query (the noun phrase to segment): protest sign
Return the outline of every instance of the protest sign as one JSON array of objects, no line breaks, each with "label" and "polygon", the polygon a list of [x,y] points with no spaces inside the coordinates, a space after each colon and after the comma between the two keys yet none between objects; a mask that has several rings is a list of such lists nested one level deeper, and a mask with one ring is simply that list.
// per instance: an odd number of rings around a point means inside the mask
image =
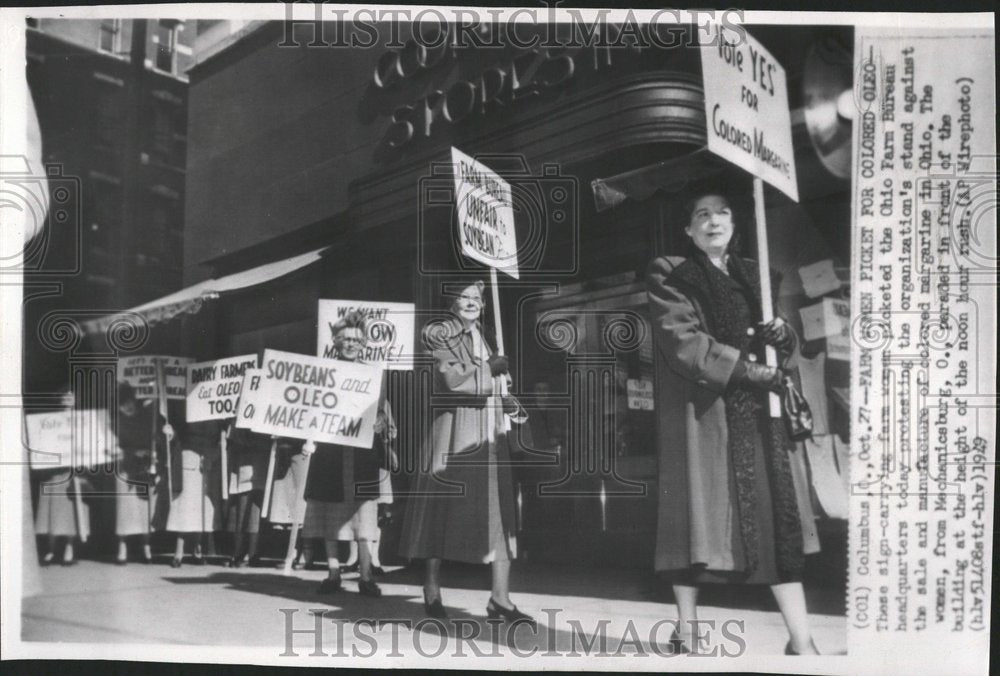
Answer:
[{"label": "protest sign", "polygon": [[499,269],[515,279],[519,278],[512,198],[510,184],[491,169],[453,147],[452,152],[456,198],[458,237],[463,254],[494,269]]},{"label": "protest sign", "polygon": [[317,338],[317,357],[334,358],[333,326],[346,315],[356,310],[364,314],[368,321],[367,334],[368,342],[359,357],[362,362],[380,365],[387,369],[411,370],[413,366],[415,323],[415,305],[411,303],[395,303],[387,302],[320,299],[318,309]]},{"label": "protest sign", "polygon": [[252,401],[240,407],[241,420],[237,423],[259,433],[371,449],[382,381],[382,368],[375,366],[267,349],[264,355],[259,386],[255,389],[251,383]]},{"label": "protest sign", "polygon": [[775,187],[797,202],[798,192],[785,73],[784,69],[760,43],[745,31],[738,33],[714,23],[698,33],[700,42],[708,142],[708,149]]},{"label": "protest sign", "polygon": [[194,363],[189,364],[187,368],[187,393],[186,416],[187,422],[194,422],[230,418],[236,416],[236,409],[245,370],[257,367],[257,356],[252,354],[211,361]]},{"label": "protest sign", "polygon": [[236,419],[234,423],[234,428],[250,428],[256,406],[257,396],[260,390],[260,385],[262,378],[262,368],[246,368],[241,383],[240,393],[236,407]]},{"label": "protest sign", "polygon": [[162,363],[165,377],[167,399],[185,400],[187,396],[187,366],[194,361],[192,358],[154,355],[121,357],[118,361],[117,376],[118,381],[126,382],[134,388],[137,399],[153,399],[157,398],[156,385],[156,362]]},{"label": "protest sign", "polygon": [[46,413],[26,414],[25,421],[31,469],[47,469],[72,466],[87,467],[102,465],[113,461],[118,454],[117,437],[111,427],[107,409],[89,409],[79,410],[68,409]]}]

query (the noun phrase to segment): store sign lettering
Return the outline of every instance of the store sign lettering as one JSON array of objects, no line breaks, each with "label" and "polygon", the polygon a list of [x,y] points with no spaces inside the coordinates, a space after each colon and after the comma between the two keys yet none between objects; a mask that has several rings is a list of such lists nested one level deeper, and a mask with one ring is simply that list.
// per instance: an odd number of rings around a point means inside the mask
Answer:
[{"label": "store sign lettering", "polygon": [[[429,137],[438,126],[460,122],[473,116],[485,114],[494,107],[507,107],[564,84],[572,78],[575,68],[574,58],[560,50],[533,49],[514,56],[504,64],[489,68],[473,80],[459,80],[444,90],[437,89],[419,100],[396,109],[393,113],[384,141],[389,147],[399,148],[417,137]],[[415,48],[407,47],[398,52],[387,52],[380,61],[375,73],[376,86],[385,87],[398,79],[406,79],[433,67],[443,60],[443,54],[431,56],[429,50],[413,43]]]}]

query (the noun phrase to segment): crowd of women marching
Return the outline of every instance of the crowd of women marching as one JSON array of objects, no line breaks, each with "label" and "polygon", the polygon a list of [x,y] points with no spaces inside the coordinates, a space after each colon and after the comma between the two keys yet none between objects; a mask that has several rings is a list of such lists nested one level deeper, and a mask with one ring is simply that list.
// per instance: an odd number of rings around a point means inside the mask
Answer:
[{"label": "crowd of women marching", "polygon": [[[812,551],[789,470],[790,441],[783,425],[768,414],[768,395],[785,387],[784,371],[762,362],[766,345],[787,355],[797,344],[793,330],[779,319],[763,322],[757,265],[734,254],[734,215],[726,196],[713,191],[693,198],[684,228],[692,246],[687,258],[658,258],[650,264],[647,281],[657,366],[656,401],[659,432],[659,506],[655,566],[670,577],[681,621],[696,620],[698,587],[707,583],[770,584],[789,632],[788,654],[814,653],[801,581],[804,553]],[[157,424],[160,443],[150,449],[153,406],[143,406],[125,383],[118,393],[119,475],[128,480],[117,494],[117,562],[126,563],[131,540],[144,561],[152,560],[148,536],[156,528],[177,534],[171,565],[203,564],[210,535],[224,527],[233,534],[228,566],[257,566],[262,511],[271,523],[302,524],[294,568],[303,567],[322,550],[329,570],[317,593],[343,593],[338,542],[352,542],[350,563],[359,565],[358,593],[376,598],[381,592],[377,583],[379,530],[391,517],[391,473],[396,467],[396,426],[388,403],[379,405],[373,449],[339,448],[265,436],[221,422]],[[510,382],[508,357],[494,350],[480,323],[485,304],[483,282],[474,282],[448,298],[449,320],[429,322],[422,330],[423,347],[434,358],[433,393],[453,396],[454,405],[435,409],[426,439],[413,440],[421,459],[401,526],[400,557],[425,560],[424,607],[430,617],[447,618],[447,580],[441,577],[441,559],[491,565],[493,586],[485,609],[488,616],[532,622],[510,597],[510,570],[517,553],[511,453],[503,432],[526,417],[518,401],[505,393]],[[53,562],[61,539],[63,563],[73,562],[73,542],[88,530],[86,506],[72,490],[42,497],[37,512],[37,532],[51,540],[44,561]],[[352,313],[333,327],[337,359],[355,362],[366,339],[365,317]],[[678,652],[695,650],[702,638],[684,621],[670,641]],[[229,499],[221,501],[220,437],[226,436]],[[269,485],[268,457],[273,443],[282,459]],[[163,451],[168,441],[175,450],[168,465]],[[47,480],[70,482],[68,471]],[[179,410],[168,416],[172,422],[185,419]]]}]

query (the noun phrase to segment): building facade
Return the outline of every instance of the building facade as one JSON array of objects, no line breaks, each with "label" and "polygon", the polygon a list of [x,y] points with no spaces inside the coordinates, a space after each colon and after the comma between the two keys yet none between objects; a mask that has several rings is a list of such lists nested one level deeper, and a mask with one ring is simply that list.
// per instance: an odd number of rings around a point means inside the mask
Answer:
[{"label": "building facade", "polygon": [[[38,112],[45,162],[52,187],[53,208],[43,245],[29,250],[25,313],[26,326],[40,329],[44,318],[49,312],[85,313],[78,318],[151,300],[180,286],[181,274],[187,128],[187,69],[193,62],[191,45],[195,26],[178,20],[79,19],[29,19],[27,29],[27,79]],[[26,392],[47,391],[67,378],[66,361],[36,340],[26,340]],[[155,337],[165,343],[177,340],[176,330]]]},{"label": "building facade", "polygon": [[[191,68],[183,278],[187,284],[328,246],[321,263],[251,292],[232,295],[184,320],[191,357],[210,358],[272,348],[314,354],[317,302],[321,298],[414,302],[420,322],[440,310],[443,284],[487,276],[486,270],[462,259],[455,244],[450,149],[455,146],[506,176],[514,186],[521,279],[504,280],[500,292],[506,347],[512,357],[515,392],[533,415],[549,422],[559,444],[545,444],[521,431],[516,435],[529,454],[520,489],[520,524],[527,557],[645,567],[651,562],[656,510],[655,415],[642,401],[642,382],[654,371],[643,274],[653,256],[684,253],[679,193],[693,180],[710,179],[735,193],[737,212],[752,217],[748,177],[699,151],[707,142],[698,50],[690,46],[691,30],[674,35],[676,47],[639,47],[608,25],[587,39],[575,25],[519,27],[519,40],[536,44],[517,48],[493,26],[460,38],[453,27],[417,42],[400,26],[274,22],[259,27]],[[767,189],[771,265],[786,275],[780,298],[793,310],[804,295],[797,268],[825,257],[847,264],[850,184],[823,169],[803,121],[802,63],[812,45],[825,40],[851,41],[850,31],[753,29],[788,71],[800,199],[798,205]],[[399,479],[402,496],[429,410],[421,399],[429,373],[392,372],[389,394],[399,402],[404,471]],[[627,186],[613,208],[596,197],[596,185]],[[552,485],[546,501],[537,495],[541,483]],[[351,36],[370,41],[351,48]]]}]

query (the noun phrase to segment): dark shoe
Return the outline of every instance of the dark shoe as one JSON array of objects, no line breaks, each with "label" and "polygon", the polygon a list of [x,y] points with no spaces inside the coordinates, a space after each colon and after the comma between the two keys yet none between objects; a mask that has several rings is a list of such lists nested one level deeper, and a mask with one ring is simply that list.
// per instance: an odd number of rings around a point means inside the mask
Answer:
[{"label": "dark shoe", "polygon": [[341,573],[353,573],[359,571],[359,563],[355,561],[355,563],[348,565],[341,566],[340,569]]},{"label": "dark shoe", "polygon": [[116,558],[115,561],[115,565],[120,566],[125,566],[127,563],[127,558]]},{"label": "dark shoe", "polygon": [[428,602],[425,595],[424,605],[425,611],[429,617],[439,619],[447,619],[448,615],[442,603],[440,596],[432,602]]},{"label": "dark shoe", "polygon": [[182,559],[180,558],[176,558],[176,557],[172,559],[170,564],[171,568],[180,568],[182,564]]},{"label": "dark shoe", "polygon": [[337,577],[333,578],[328,577],[322,581],[319,587],[319,594],[329,595],[337,592],[341,589],[342,583],[339,574]]},{"label": "dark shoe", "polygon": [[536,626],[535,620],[530,616],[518,610],[516,606],[512,608],[506,608],[496,603],[491,596],[486,609],[488,617],[492,619],[501,618],[509,622],[520,621],[528,622],[532,627]]},{"label": "dark shoe", "polygon": [[141,563],[146,564],[150,564],[153,562],[153,558],[154,557],[150,556],[148,557],[144,557],[141,559]]},{"label": "dark shoe", "polygon": [[[804,654],[797,652],[793,649],[791,640],[786,644],[784,655],[795,656],[799,656]],[[812,638],[811,637],[810,642],[812,648],[816,654],[820,654]]]},{"label": "dark shoe", "polygon": [[385,574],[385,573],[384,569],[380,566],[372,566],[372,574],[374,575],[381,576]]},{"label": "dark shoe", "polygon": [[363,596],[376,597],[381,597],[382,593],[380,587],[372,580],[359,580],[359,594]]},{"label": "dark shoe", "polygon": [[672,633],[669,642],[671,654],[677,655],[690,653],[690,650],[680,636],[679,632],[675,629]]},{"label": "dark shoe", "polygon": [[249,566],[250,561],[248,557],[244,557],[235,561],[234,568],[245,568]]}]

